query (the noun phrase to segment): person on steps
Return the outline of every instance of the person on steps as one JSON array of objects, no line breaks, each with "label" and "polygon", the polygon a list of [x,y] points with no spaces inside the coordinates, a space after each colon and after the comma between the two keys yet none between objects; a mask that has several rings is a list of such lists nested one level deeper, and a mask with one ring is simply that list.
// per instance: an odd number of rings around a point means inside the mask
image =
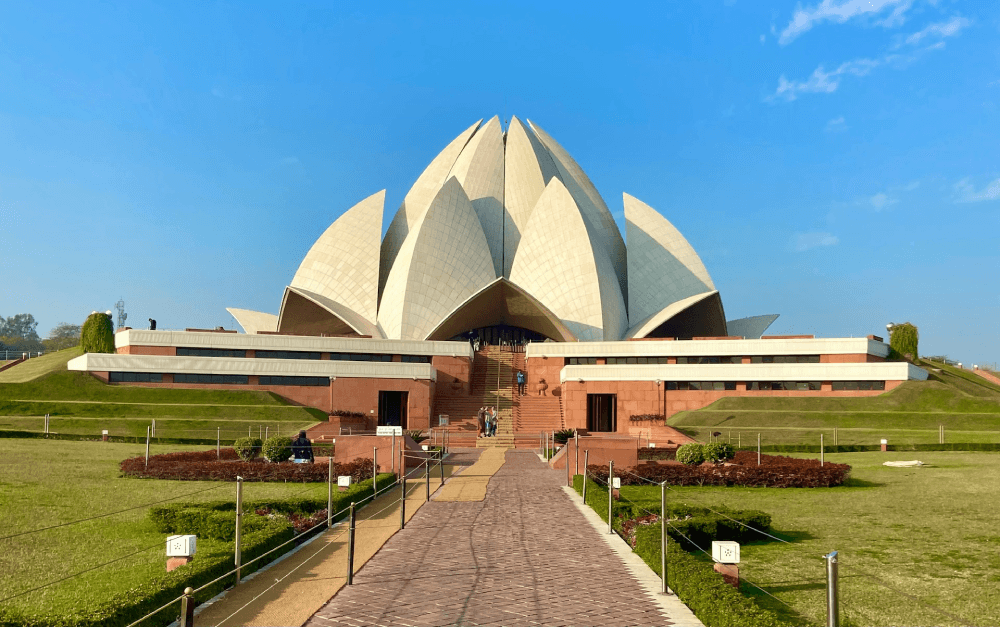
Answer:
[{"label": "person on steps", "polygon": [[306,432],[301,429],[297,438],[293,441],[291,446],[293,458],[295,463],[313,463],[314,459],[313,452],[310,440],[306,438]]},{"label": "person on steps", "polygon": [[522,370],[518,370],[516,375],[516,379],[518,388],[518,394],[523,396],[525,394],[526,376]]}]

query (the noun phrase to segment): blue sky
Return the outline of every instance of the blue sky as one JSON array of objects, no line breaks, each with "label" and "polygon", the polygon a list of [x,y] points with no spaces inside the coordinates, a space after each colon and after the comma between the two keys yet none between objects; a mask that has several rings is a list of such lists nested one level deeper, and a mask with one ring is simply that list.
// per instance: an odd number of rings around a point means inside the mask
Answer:
[{"label": "blue sky", "polygon": [[670,3],[391,3],[370,10],[357,3],[16,3],[4,5],[0,36],[0,315],[34,313],[43,336],[59,321],[77,322],[122,298],[136,327],[152,316],[165,328],[235,326],[225,306],[277,312],[282,291],[313,241],[346,209],[377,190],[387,189],[386,227],[410,185],[439,150],[476,119],[498,115],[533,119],[562,144],[587,172],[624,228],[621,193],[626,191],[653,206],[675,224],[699,252],[723,296],[727,318],[780,312],[770,331],[831,337],[882,334],[888,321],[918,324],[923,354],[945,353],[968,364],[1000,362],[1000,6],[993,3],[913,0],[838,0],[773,2],[707,1]]}]

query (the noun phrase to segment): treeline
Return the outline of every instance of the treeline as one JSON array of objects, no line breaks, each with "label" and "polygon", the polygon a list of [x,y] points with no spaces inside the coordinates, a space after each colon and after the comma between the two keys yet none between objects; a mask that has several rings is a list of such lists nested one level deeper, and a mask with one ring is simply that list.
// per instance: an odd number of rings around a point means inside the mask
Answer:
[{"label": "treeline", "polygon": [[0,351],[41,352],[50,352],[75,346],[80,344],[81,326],[63,322],[56,325],[44,339],[40,337],[37,331],[37,323],[32,314],[23,313],[4,318],[0,315]]}]

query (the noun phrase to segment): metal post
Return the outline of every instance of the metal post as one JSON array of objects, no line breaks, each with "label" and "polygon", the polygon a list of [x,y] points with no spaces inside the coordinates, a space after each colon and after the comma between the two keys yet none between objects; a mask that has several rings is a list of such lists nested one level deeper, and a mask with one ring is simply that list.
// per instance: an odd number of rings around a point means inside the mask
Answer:
[{"label": "metal post", "polygon": [[391,472],[395,474],[395,432],[393,432],[391,436]]},{"label": "metal post", "polygon": [[152,423],[151,428],[152,426],[151,433],[152,437],[156,437],[155,434],[155,419],[152,419]]},{"label": "metal post", "polygon": [[821,467],[825,466],[824,465],[824,456],[825,452],[824,441],[824,434],[821,433],[820,435],[821,455]]},{"label": "metal post", "polygon": [[400,486],[401,489],[400,494],[400,529],[405,528],[406,507],[405,509],[406,487],[406,479],[405,474],[401,473]]},{"label": "metal post", "polygon": [[217,459],[221,459],[221,427],[217,427]]},{"label": "metal post", "polygon": [[439,457],[440,479],[440,485],[443,486],[444,482],[444,475],[443,458],[444,454],[443,451],[439,451]]},{"label": "metal post", "polygon": [[574,436],[575,458],[575,474],[579,474],[579,437],[578,432],[574,431]]},{"label": "metal post", "polygon": [[666,481],[661,483],[661,511],[660,515],[661,529],[661,593],[668,594],[667,573],[667,538],[666,527],[667,525],[665,513],[666,493]]},{"label": "metal post", "polygon": [[609,490],[608,494],[609,498],[608,523],[608,528],[609,534],[613,533],[612,521],[613,517],[613,459],[609,463],[609,469],[608,486]]},{"label": "metal post", "polygon": [[741,432],[738,432],[738,449],[741,448]]},{"label": "metal post", "polygon": [[373,500],[377,495],[377,477],[378,473],[377,454],[377,447],[373,447]]},{"label": "metal post", "polygon": [[148,467],[148,464],[150,448],[151,427],[147,426],[146,448],[145,453],[145,466]]},{"label": "metal post", "polygon": [[838,552],[833,550],[830,554],[823,556],[827,562],[827,627],[839,627],[838,584]]},{"label": "metal post", "polygon": [[355,537],[356,519],[355,508],[355,504],[353,501],[350,506],[350,520],[348,542],[348,557],[347,580],[347,585],[353,585],[353,573],[354,559]]},{"label": "metal post", "polygon": [[236,508],[235,540],[234,545],[236,576],[235,586],[239,584],[241,577],[241,570],[242,562],[241,547],[242,535],[241,531],[242,513],[242,503],[243,481],[242,477],[238,476],[237,481]]},{"label": "metal post", "polygon": [[264,438],[265,440],[269,439],[269,426],[267,427],[265,427],[265,433]]},{"label": "metal post", "polygon": [[757,435],[757,465],[759,466],[761,462],[761,435],[759,432]]},{"label": "metal post", "polygon": [[48,434],[50,429],[50,414],[46,414],[45,417],[45,433]]},{"label": "metal post", "polygon": [[328,458],[328,508],[327,527],[332,528],[333,505],[332,490],[333,468],[333,455],[331,454]]},{"label": "metal post", "polygon": [[[571,469],[569,462],[568,450],[564,455],[564,459],[566,467],[566,474],[567,486],[572,486]],[[568,446],[569,439],[564,445],[564,446]]]},{"label": "metal post", "polygon": [[261,425],[258,425],[259,431],[258,435],[258,439],[261,439],[262,437],[262,429]]},{"label": "metal post", "polygon": [[424,477],[425,481],[426,495],[425,501],[429,501],[430,495],[430,485],[429,462],[429,456],[425,460],[425,473]]},{"label": "metal post", "polygon": [[589,449],[585,451],[585,458],[583,478],[583,484],[582,495],[585,505],[586,503],[587,483],[588,475],[589,477],[587,468],[589,459]]},{"label": "metal post", "polygon": [[181,598],[181,611],[179,620],[180,627],[194,627],[194,611],[195,607],[194,590],[190,587],[186,587]]},{"label": "metal post", "polygon": [[834,431],[834,444],[835,448],[839,448],[838,435],[838,430],[835,426]]},{"label": "metal post", "polygon": [[248,425],[248,438],[251,438],[252,436],[252,426],[250,425]]}]

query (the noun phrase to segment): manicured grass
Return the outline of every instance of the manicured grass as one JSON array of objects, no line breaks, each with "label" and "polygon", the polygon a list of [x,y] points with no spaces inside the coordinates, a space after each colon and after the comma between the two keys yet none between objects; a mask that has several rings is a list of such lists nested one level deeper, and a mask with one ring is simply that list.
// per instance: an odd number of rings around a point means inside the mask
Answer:
[{"label": "manicured grass", "polygon": [[65,364],[70,360],[83,354],[79,346],[47,354],[44,354],[40,357],[32,358],[20,364],[0,373],[0,383],[23,383],[37,378],[49,373],[65,369]]},{"label": "manicured grass", "polygon": [[[234,419],[197,419],[156,416],[156,438],[170,438],[215,439],[219,434],[224,442],[249,435],[282,434],[291,436],[301,429],[307,429],[316,424],[317,420],[306,414],[305,420],[275,420],[269,415],[260,420]],[[110,436],[120,436],[145,438],[147,427],[151,425],[151,418],[136,418],[130,419],[112,418],[61,417],[54,416],[50,418],[50,433],[62,434],[87,435],[100,438],[102,430],[108,430]],[[21,417],[0,415],[0,430],[44,432],[44,418],[40,416]]]},{"label": "manicured grass", "polygon": [[995,395],[985,387],[978,386],[979,393],[973,396],[962,389],[973,384],[957,376],[947,380],[910,381],[887,393],[878,396],[856,398],[824,397],[729,397],[721,399],[701,410],[679,413],[669,419],[667,423],[702,441],[708,441],[712,432],[721,432],[726,442],[731,435],[734,446],[740,438],[745,446],[756,442],[756,433],[761,432],[765,444],[819,444],[819,435],[823,432],[827,444],[833,444],[833,429],[837,428],[836,440],[840,444],[876,444],[884,437],[892,443],[938,443],[938,426],[945,425],[945,442],[1000,442],[1000,393]]},{"label": "manicured grass", "polygon": [[[0,442],[0,537],[178,497],[177,502],[235,499],[235,483],[144,480],[119,477],[118,463],[124,458],[144,454],[144,445],[9,439]],[[57,616],[128,590],[136,581],[165,570],[165,536],[156,532],[147,517],[148,506],[136,510],[0,541],[0,599],[149,547],[143,553],[4,603],[13,609]],[[326,497],[326,484],[287,484],[247,483],[244,487],[244,500],[298,496]],[[224,544],[199,539],[196,559],[227,550]],[[207,447],[174,446],[168,450],[203,450]],[[183,497],[210,488],[215,489]]]},{"label": "manicured grass", "polygon": [[[741,574],[819,626],[825,611],[825,569],[820,556],[832,550],[840,551],[840,594],[843,625],[926,625],[995,624],[1000,608],[1000,557],[995,503],[1000,499],[1000,455],[991,453],[923,452],[919,453],[856,453],[827,455],[828,460],[853,466],[852,479],[843,487],[816,489],[677,487],[667,492],[670,500],[694,505],[762,510],[772,515],[775,534],[792,544],[775,541],[749,543],[741,548]],[[622,487],[623,496],[653,511],[659,510],[660,487]],[[920,468],[892,468],[881,466],[883,461],[915,458],[931,465]],[[969,622],[958,621],[922,605],[928,603]],[[760,604],[778,603],[758,592]]]}]

